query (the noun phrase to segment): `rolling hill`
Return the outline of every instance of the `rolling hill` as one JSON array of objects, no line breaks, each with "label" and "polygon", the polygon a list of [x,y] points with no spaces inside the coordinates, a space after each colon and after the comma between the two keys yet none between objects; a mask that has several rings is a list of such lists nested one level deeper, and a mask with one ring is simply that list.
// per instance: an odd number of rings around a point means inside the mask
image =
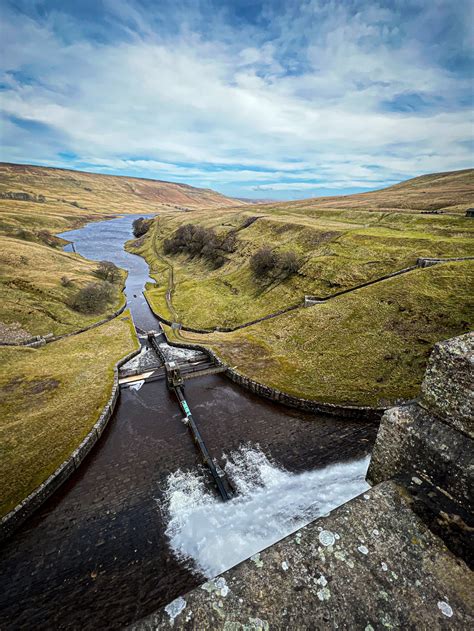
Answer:
[{"label": "rolling hill", "polygon": [[[207,344],[241,372],[297,396],[335,402],[383,403],[414,395],[423,374],[427,356],[435,341],[465,332],[473,323],[474,260],[442,264],[428,270],[420,269],[338,297],[343,292],[406,268],[415,267],[418,258],[474,257],[474,221],[465,215],[466,208],[474,205],[474,170],[422,176],[383,190],[363,194],[213,210],[197,210],[186,215],[163,211],[144,240],[129,244],[130,250],[147,258],[157,285],[147,287],[147,298],[157,314],[196,329],[234,328],[292,305],[302,304],[305,294],[332,300],[308,309],[298,308],[282,316],[230,333],[194,334],[180,331],[180,338]],[[216,269],[204,257],[182,251],[172,255],[166,253],[166,242],[173,238],[178,228],[189,223],[212,230],[221,238],[232,234],[237,243],[232,251],[223,253],[224,263]],[[253,255],[266,246],[279,256],[291,253],[300,261],[297,273],[256,277],[250,265]]]}]

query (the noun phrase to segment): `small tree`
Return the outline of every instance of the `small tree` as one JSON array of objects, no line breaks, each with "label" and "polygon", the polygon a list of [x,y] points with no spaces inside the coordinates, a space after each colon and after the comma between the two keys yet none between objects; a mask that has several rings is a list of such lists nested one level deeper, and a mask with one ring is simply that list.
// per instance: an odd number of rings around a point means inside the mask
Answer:
[{"label": "small tree", "polygon": [[147,233],[150,228],[152,223],[152,219],[146,219],[141,217],[134,220],[132,226],[134,237],[138,238],[142,236]]},{"label": "small tree", "polygon": [[82,313],[99,313],[103,311],[108,303],[113,299],[115,291],[112,285],[108,282],[99,282],[95,283],[90,283],[78,291],[71,300],[70,305],[73,309]]},{"label": "small tree", "polygon": [[277,257],[270,247],[264,247],[257,251],[250,259],[250,267],[255,277],[258,278],[268,276],[275,269],[277,262]]},{"label": "small tree", "polygon": [[297,273],[299,269],[301,264],[297,256],[294,252],[290,251],[291,252],[285,252],[280,255],[279,264],[281,270],[284,275],[289,276]]},{"label": "small tree", "polygon": [[120,279],[120,271],[118,267],[113,263],[109,261],[100,261],[98,268],[94,271],[95,275],[103,280],[113,283]]}]

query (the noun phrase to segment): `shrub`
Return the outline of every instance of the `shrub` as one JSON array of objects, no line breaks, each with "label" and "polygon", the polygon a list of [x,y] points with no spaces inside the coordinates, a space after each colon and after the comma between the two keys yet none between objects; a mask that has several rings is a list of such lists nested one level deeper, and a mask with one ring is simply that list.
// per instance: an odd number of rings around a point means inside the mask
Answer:
[{"label": "shrub", "polygon": [[282,273],[288,276],[297,273],[301,265],[300,261],[295,253],[291,251],[292,252],[285,252],[281,254],[279,262]]},{"label": "shrub", "polygon": [[225,254],[235,251],[236,245],[236,239],[235,234],[231,232],[225,235],[217,235],[213,229],[191,224],[186,224],[179,227],[171,238],[163,240],[163,250],[165,255],[175,255],[181,253],[186,253],[193,257],[198,257],[203,258],[213,265],[214,269],[224,265],[226,259]]},{"label": "shrub", "polygon": [[112,300],[115,292],[113,286],[108,282],[99,282],[95,283],[90,283],[78,291],[71,300],[70,305],[73,309],[82,313],[99,313],[104,310],[108,302]]},{"label": "shrub", "polygon": [[147,233],[150,228],[152,224],[152,219],[146,219],[141,217],[134,220],[132,226],[134,237],[138,238],[142,236]]},{"label": "shrub", "polygon": [[61,284],[62,286],[67,288],[73,286],[73,282],[70,278],[66,276],[62,276],[61,280]]},{"label": "shrub", "polygon": [[277,255],[268,247],[264,247],[257,251],[250,259],[250,267],[255,277],[258,278],[268,276],[274,271],[277,265]]},{"label": "shrub", "polygon": [[294,252],[286,252],[279,254],[274,252],[268,247],[264,247],[257,251],[250,259],[250,265],[252,272],[256,278],[269,277],[276,277],[281,276],[286,277],[290,276],[298,271],[301,264],[297,256]]},{"label": "shrub", "polygon": [[121,276],[119,268],[113,263],[109,261],[101,261],[98,267],[94,273],[95,275],[103,280],[113,283],[120,279]]}]

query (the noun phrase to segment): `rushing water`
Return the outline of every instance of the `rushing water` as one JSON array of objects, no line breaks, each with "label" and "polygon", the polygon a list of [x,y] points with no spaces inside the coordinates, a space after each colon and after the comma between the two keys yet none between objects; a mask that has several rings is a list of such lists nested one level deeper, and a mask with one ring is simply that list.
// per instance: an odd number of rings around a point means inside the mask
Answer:
[{"label": "rushing water", "polygon": [[179,470],[168,477],[166,498],[169,520],[166,532],[175,555],[187,564],[190,560],[206,577],[211,578],[246,559],[364,491],[368,486],[365,480],[368,458],[353,461],[298,474],[292,473],[271,462],[263,452],[254,446],[242,446],[227,457],[225,471],[239,494],[233,501],[224,503],[218,500],[214,493],[209,492],[203,475],[196,472],[184,472]]},{"label": "rushing water", "polygon": [[[218,499],[198,456],[174,396],[162,382],[144,383],[123,390],[115,413],[100,441],[78,470],[4,546],[0,560],[0,574],[4,577],[0,591],[0,628],[79,628],[84,629],[119,628],[144,616],[200,583],[204,576],[214,576],[365,490],[366,459],[375,438],[376,428],[373,424],[302,413],[262,400],[218,374],[188,381],[185,395],[211,455],[227,473],[238,492],[236,499],[224,504]],[[140,257],[124,252],[123,245],[131,236],[132,216],[94,223],[62,235],[74,242],[76,251],[93,260],[110,260],[129,270],[126,292],[135,323],[144,330],[157,329],[157,323],[142,296],[142,288],[149,279],[147,265]],[[131,360],[130,368],[157,360],[144,348],[140,359]]]}]

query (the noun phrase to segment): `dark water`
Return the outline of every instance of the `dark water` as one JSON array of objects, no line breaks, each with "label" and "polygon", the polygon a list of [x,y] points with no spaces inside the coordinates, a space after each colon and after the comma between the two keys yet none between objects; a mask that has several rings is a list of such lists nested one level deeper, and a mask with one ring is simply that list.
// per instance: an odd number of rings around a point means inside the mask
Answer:
[{"label": "dark water", "polygon": [[[203,581],[202,576],[193,571],[194,561],[178,561],[165,533],[168,526],[169,475],[179,470],[198,476],[199,459],[175,399],[162,381],[143,385],[139,390],[124,389],[115,413],[100,441],[78,471],[2,548],[0,560],[0,629],[118,629],[142,617]],[[269,473],[286,469],[292,481],[293,493],[298,493],[305,475],[329,464],[345,462],[366,456],[375,440],[376,425],[301,413],[261,400],[218,375],[190,381],[186,386],[187,398],[211,454],[224,466],[223,454],[247,445],[256,446],[273,463]],[[122,245],[130,236],[131,217],[96,223],[66,235],[75,242],[76,250],[91,259],[109,259],[130,270],[127,291],[136,324],[143,329],[158,328],[141,295],[143,284],[148,278],[148,268],[141,258],[123,252]],[[246,505],[240,505],[245,531]]]}]

